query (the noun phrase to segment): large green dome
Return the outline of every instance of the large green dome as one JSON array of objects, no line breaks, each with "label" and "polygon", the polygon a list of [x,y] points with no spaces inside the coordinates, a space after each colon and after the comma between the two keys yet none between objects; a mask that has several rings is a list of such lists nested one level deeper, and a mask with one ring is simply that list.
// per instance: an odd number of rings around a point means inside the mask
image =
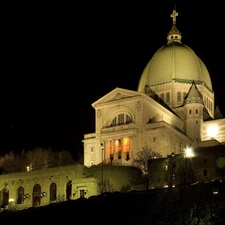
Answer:
[{"label": "large green dome", "polygon": [[138,91],[141,92],[144,90],[145,85],[151,86],[165,83],[170,82],[173,80],[186,80],[200,82],[202,81],[212,91],[212,85],[210,76],[208,71],[205,65],[200,58],[196,55],[192,49],[185,45],[179,43],[173,42],[175,43],[164,46],[157,51],[152,58],[148,63],[145,68],[141,76],[138,87]]},{"label": "large green dome", "polygon": [[[208,71],[205,65],[199,57],[195,53],[191,48],[181,43],[181,35],[177,28],[174,19],[172,28],[167,37],[167,44],[159,49],[153,56],[144,69],[138,84],[138,91],[143,92],[146,86],[152,86],[167,83],[172,81],[172,80],[184,82],[190,82],[203,83],[212,92],[212,85],[210,76]],[[171,17],[174,15],[172,13]]]}]

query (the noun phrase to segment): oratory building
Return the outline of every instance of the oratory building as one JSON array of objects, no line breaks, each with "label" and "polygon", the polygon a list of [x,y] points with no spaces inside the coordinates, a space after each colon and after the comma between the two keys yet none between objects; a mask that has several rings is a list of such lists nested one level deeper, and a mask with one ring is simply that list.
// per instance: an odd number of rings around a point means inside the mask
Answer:
[{"label": "oratory building", "polygon": [[137,90],[129,90],[122,88],[116,88],[92,104],[95,111],[95,133],[87,134],[84,135],[84,165],[90,167],[101,163],[108,164],[130,166],[138,151],[142,150],[145,145],[165,157],[171,154],[182,154],[187,147],[194,148],[225,144],[225,121],[218,108],[215,104],[214,93],[210,76],[207,68],[204,63],[189,46],[182,43],[182,36],[176,25],[176,18],[179,14],[174,10],[171,15],[172,21],[172,27],[167,36],[167,43],[158,50],[147,64],[142,73],[138,85]]},{"label": "oratory building", "polygon": [[[215,178],[215,159],[219,158],[216,166],[225,167],[225,120],[215,104],[214,94],[211,80],[208,70],[200,58],[196,55],[192,49],[181,42],[181,34],[176,26],[177,11],[172,11],[172,27],[167,36],[167,43],[156,52],[143,70],[136,91],[120,88],[116,88],[92,104],[95,111],[95,133],[85,134],[83,139],[84,149],[84,164],[75,164],[59,167],[25,171],[16,173],[0,174],[0,212],[6,209],[20,210],[25,208],[41,206],[80,198],[88,198],[103,192],[103,185],[105,181],[112,185],[111,191],[120,191],[127,187],[133,190],[137,188],[141,182],[141,171],[133,166],[133,161],[139,151],[146,147],[163,155],[159,160],[163,160],[176,155],[173,159],[182,154],[187,147],[191,147],[195,150],[200,148],[201,156],[197,163],[198,181],[207,181]],[[170,186],[176,182],[172,180],[173,172],[171,168],[167,173],[168,179],[162,181],[162,185],[169,182]],[[213,152],[213,156],[206,154],[209,150]],[[172,165],[172,159],[168,162]]]}]

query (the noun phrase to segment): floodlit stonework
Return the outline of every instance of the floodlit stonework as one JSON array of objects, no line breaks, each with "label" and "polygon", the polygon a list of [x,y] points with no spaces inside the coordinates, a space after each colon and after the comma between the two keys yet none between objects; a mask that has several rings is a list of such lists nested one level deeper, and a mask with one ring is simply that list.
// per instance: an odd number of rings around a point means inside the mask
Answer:
[{"label": "floodlit stonework", "polygon": [[[99,195],[101,192],[101,185],[100,184],[103,179],[111,184],[111,191],[119,191],[124,187],[128,186],[132,189],[140,182],[141,176],[141,172],[135,168],[125,167],[119,167],[105,166],[100,169],[97,167],[88,168],[82,165],[69,165],[60,167],[37,170],[1,175],[0,178],[0,197],[1,209],[18,210],[25,209],[31,207],[35,207],[47,205],[53,203],[57,203],[70,200],[74,200],[80,198],[89,198],[90,196]],[[102,168],[104,169],[102,174]]]},{"label": "floodlit stonework", "polygon": [[[201,148],[201,158],[194,160],[199,164],[198,179],[204,181],[211,180],[215,175],[214,170],[208,168],[213,166],[214,161],[219,157],[224,167],[224,150],[220,151],[216,146],[225,146],[225,119],[215,104],[214,93],[209,73],[205,65],[192,49],[181,42],[181,34],[176,26],[176,18],[177,14],[175,10],[171,15],[173,19],[172,27],[167,37],[167,43],[156,52],[144,69],[141,75],[137,90],[129,90],[117,87],[96,101],[92,105],[95,111],[95,132],[84,135],[83,141],[84,151],[84,165],[71,165],[62,167],[0,175],[0,204],[2,208],[9,208],[20,209],[46,205],[52,203],[97,195],[100,193],[99,186],[104,181],[110,182],[112,191],[120,191],[124,186],[134,190],[138,185],[141,177],[140,171],[133,167],[133,162],[138,151],[140,151],[146,146],[162,155],[162,159],[168,160],[168,156],[174,155],[183,156],[184,150],[188,147],[195,149]],[[207,161],[211,163],[206,165],[208,150],[213,154],[213,147],[217,149],[216,154]],[[160,183],[164,185],[167,179]],[[205,161],[201,160],[206,156]]]},{"label": "floodlit stonework", "polygon": [[137,152],[141,150],[146,146],[158,152],[164,157],[172,153],[181,155],[186,147],[210,146],[209,141],[213,139],[218,143],[224,145],[225,141],[225,120],[219,109],[215,104],[214,93],[210,76],[206,66],[191,48],[181,42],[181,34],[176,26],[176,16],[178,15],[175,11],[170,15],[173,19],[172,27],[167,37],[167,43],[156,52],[147,64],[142,73],[139,81],[137,91],[124,89],[118,87],[96,101],[92,105],[95,110],[95,132],[90,134],[85,134],[83,139],[84,147],[84,165],[88,167],[102,163],[115,165],[132,166],[134,160]]}]

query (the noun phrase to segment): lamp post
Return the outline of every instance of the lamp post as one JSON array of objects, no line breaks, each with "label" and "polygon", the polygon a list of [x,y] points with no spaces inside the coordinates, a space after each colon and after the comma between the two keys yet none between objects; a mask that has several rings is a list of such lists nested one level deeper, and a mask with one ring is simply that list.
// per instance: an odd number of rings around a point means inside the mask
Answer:
[{"label": "lamp post", "polygon": [[173,174],[173,170],[172,172],[173,168],[173,159],[172,159],[175,155],[173,151],[169,157],[169,188],[172,188],[172,181],[173,177],[172,179]]},{"label": "lamp post", "polygon": [[189,147],[188,146],[185,150],[184,148],[184,159],[182,173],[182,184],[184,185],[194,181],[195,180],[194,178],[194,174],[195,176],[194,171],[192,165],[192,158],[196,156],[195,155],[193,149]]},{"label": "lamp post", "polygon": [[104,153],[104,144],[102,143],[100,143],[102,158],[102,175],[101,179],[102,183],[101,188],[101,193],[103,193],[103,167]]}]

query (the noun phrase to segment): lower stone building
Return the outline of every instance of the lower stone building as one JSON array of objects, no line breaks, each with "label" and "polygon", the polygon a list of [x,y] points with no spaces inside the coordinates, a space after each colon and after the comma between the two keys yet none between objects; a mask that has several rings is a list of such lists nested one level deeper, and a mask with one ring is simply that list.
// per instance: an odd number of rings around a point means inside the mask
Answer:
[{"label": "lower stone building", "polygon": [[[119,191],[125,187],[129,187],[129,189],[135,188],[135,185],[140,182],[141,176],[141,172],[137,169],[133,167],[127,167],[119,166],[115,167],[109,166],[99,166],[88,168],[80,164],[72,165],[22,172],[0,175],[0,203],[1,209],[21,210],[30,207],[44,206],[52,203],[56,203],[64,201],[73,200],[80,198],[88,198],[91,196],[98,195],[104,191]],[[107,188],[101,189],[103,183],[109,187]]]}]

